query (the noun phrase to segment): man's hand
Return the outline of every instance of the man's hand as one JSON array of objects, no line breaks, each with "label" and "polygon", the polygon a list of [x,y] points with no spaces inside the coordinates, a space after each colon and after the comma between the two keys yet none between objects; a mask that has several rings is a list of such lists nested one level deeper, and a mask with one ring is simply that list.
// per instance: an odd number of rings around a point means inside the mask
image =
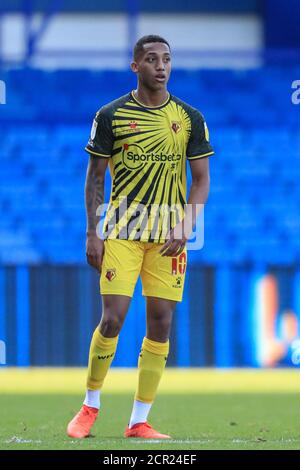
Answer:
[{"label": "man's hand", "polygon": [[94,235],[87,235],[86,246],[86,255],[88,264],[97,269],[97,271],[101,272],[102,263],[104,251],[104,242],[103,240],[98,238],[96,234],[92,234]]},{"label": "man's hand", "polygon": [[164,256],[170,256],[172,257],[180,255],[184,249],[187,239],[184,234],[183,226],[183,222],[179,222],[173,229],[171,229],[167,237],[168,239],[166,243],[162,247],[159,252]]}]

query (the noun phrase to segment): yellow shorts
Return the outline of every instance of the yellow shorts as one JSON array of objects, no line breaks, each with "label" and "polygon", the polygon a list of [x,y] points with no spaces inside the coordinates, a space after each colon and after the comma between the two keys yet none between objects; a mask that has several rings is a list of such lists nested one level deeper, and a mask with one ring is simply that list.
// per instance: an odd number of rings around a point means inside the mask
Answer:
[{"label": "yellow shorts", "polygon": [[167,299],[181,302],[183,293],[187,259],[186,247],[178,257],[163,257],[159,252],[163,244],[142,242],[138,241],[113,239],[107,239],[104,243],[104,254],[100,280],[100,290],[101,294],[117,294],[132,297],[134,292],[135,286],[139,275],[141,275],[142,285],[142,295]]}]

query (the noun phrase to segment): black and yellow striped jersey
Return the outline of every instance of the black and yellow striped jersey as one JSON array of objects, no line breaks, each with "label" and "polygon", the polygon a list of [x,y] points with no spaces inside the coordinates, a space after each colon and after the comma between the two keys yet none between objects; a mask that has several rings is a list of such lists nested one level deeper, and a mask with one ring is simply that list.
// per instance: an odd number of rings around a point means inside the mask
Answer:
[{"label": "black and yellow striped jersey", "polygon": [[[85,150],[95,156],[109,158],[109,167],[112,179],[112,186],[109,207],[105,220],[104,231],[106,237],[132,239],[150,242],[164,242],[167,233],[183,216],[184,205],[186,204],[186,160],[194,160],[212,155],[214,152],[209,142],[209,133],[202,114],[197,110],[176,97],[169,94],[167,100],[159,107],[147,107],[138,101],[132,92],[104,106],[97,112],[93,124],[90,138]],[[169,228],[166,224],[166,220],[162,215],[170,211]]]}]

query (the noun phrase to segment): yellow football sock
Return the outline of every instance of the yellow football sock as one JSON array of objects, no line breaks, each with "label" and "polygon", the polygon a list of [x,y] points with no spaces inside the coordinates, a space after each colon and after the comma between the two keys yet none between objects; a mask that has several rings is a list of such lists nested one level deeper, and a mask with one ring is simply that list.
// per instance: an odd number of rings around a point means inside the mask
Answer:
[{"label": "yellow football sock", "polygon": [[154,401],[158,386],[165,367],[167,358],[169,351],[169,341],[162,343],[150,340],[145,337],[143,342],[138,364],[139,373],[138,388],[135,397],[136,400],[146,403],[151,403]]},{"label": "yellow football sock", "polygon": [[97,327],[93,335],[90,347],[88,368],[87,387],[90,390],[100,390],[102,386],[107,373],[115,354],[118,340],[118,336],[111,338],[107,338],[102,335]]}]

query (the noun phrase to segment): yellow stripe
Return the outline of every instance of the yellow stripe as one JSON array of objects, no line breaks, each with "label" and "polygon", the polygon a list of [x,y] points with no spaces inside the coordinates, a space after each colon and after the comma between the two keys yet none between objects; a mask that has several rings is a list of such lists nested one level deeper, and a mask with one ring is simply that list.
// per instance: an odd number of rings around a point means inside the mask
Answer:
[{"label": "yellow stripe", "polygon": [[103,154],[97,153],[92,151],[86,147],[85,146],[85,151],[88,151],[86,152],[99,156],[106,157],[108,158],[112,156],[107,154]]},{"label": "yellow stripe", "polygon": [[214,153],[214,151],[201,155],[197,155],[192,157],[188,157],[187,156],[188,160],[197,159],[207,156],[215,154]]},{"label": "yellow stripe", "polygon": [[[185,369],[167,368],[163,374],[159,390],[160,394],[224,393],[300,393],[299,371],[292,369],[271,369],[267,370],[251,369]],[[80,394],[84,393],[87,369],[83,368],[30,368],[26,369],[8,368],[1,368],[0,373],[0,394],[55,394]],[[114,368],[109,371],[102,390],[109,393],[132,393],[136,390],[138,379],[138,371],[134,369],[120,369]]]}]

